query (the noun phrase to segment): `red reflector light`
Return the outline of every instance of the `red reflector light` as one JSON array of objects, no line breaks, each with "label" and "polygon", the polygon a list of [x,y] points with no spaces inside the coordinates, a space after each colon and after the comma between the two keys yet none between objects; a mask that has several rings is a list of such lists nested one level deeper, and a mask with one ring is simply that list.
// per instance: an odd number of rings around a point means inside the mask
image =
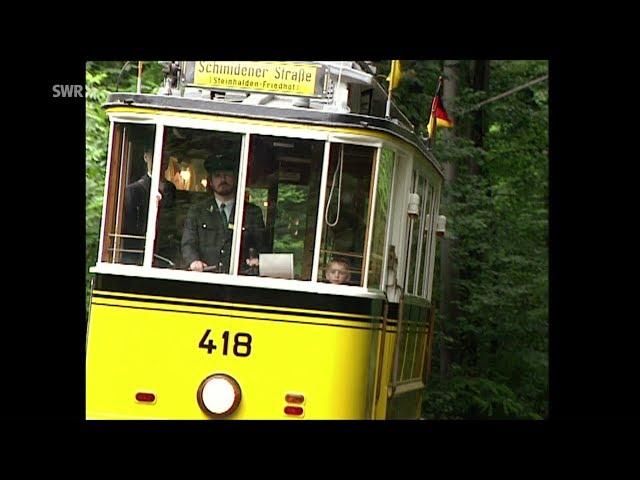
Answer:
[{"label": "red reflector light", "polygon": [[304,402],[304,396],[299,394],[287,394],[285,397],[285,401],[288,403],[293,403],[300,404]]},{"label": "red reflector light", "polygon": [[152,403],[155,402],[156,396],[155,398],[155,394],[151,393],[139,392],[135,395],[136,400],[140,402]]},{"label": "red reflector light", "polygon": [[292,406],[288,406],[284,408],[284,413],[288,415],[302,415],[303,411],[303,407]]}]

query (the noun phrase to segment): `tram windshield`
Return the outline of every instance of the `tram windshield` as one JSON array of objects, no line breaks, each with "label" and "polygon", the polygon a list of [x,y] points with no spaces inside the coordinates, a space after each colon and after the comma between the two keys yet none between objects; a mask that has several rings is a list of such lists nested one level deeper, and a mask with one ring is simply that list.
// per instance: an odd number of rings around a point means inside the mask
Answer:
[{"label": "tram windshield", "polygon": [[343,144],[332,144],[331,147],[325,207],[323,211],[324,216],[318,281],[362,286],[364,278],[364,255],[366,250],[367,232],[371,186],[376,148]]},{"label": "tram windshield", "polygon": [[[293,255],[293,278],[307,281],[311,279],[324,146],[325,142],[257,135],[252,135],[250,144],[242,228],[241,252],[249,252],[240,256],[238,270],[240,274],[258,274],[258,264],[254,259],[261,253],[269,252]],[[265,222],[265,233],[260,244],[256,244],[250,233],[261,220],[256,216],[262,216]]]},{"label": "tram windshield", "polygon": [[102,258],[103,262],[139,265],[143,263],[149,204],[149,196],[154,145],[155,125],[115,124],[113,133],[112,144],[111,166],[108,181],[105,222],[103,230],[103,241]]},{"label": "tram windshield", "polygon": [[165,131],[162,157],[161,182],[174,187],[176,200],[170,208],[159,208],[154,255],[154,266],[206,272],[228,273],[230,261],[237,191],[242,135],[238,134],[186,128],[167,127]]},{"label": "tram windshield", "polygon": [[[370,285],[379,286],[389,192],[393,168],[393,157],[389,158],[383,167],[384,198],[379,207],[375,231],[369,232],[370,202],[374,189],[372,184],[377,148],[331,143],[324,206],[320,203],[325,141],[252,134],[249,138],[245,186],[241,188],[240,168],[243,134],[169,126],[164,128],[159,174],[152,171],[156,126],[122,123],[114,123],[101,262],[143,265],[148,231],[147,224],[150,202],[156,202],[157,210],[151,267],[229,274],[232,249],[240,249],[236,274],[270,276],[267,268],[288,266],[289,274],[281,277],[310,282],[314,269],[314,262],[318,262],[316,281],[337,284],[364,286],[368,237],[372,235],[375,258],[370,267]],[[151,192],[152,173],[159,176],[159,192]],[[314,255],[318,238],[320,256],[316,259]],[[240,213],[235,212],[240,203],[243,207]],[[282,258],[290,263],[277,264]]]}]

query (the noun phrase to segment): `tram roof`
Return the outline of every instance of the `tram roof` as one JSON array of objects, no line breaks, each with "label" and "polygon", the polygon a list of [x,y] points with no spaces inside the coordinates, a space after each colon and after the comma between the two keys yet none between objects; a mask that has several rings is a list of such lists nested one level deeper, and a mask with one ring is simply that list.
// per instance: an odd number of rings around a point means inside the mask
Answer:
[{"label": "tram roof", "polygon": [[433,165],[440,175],[444,177],[442,167],[420,137],[405,127],[397,120],[359,114],[291,107],[290,108],[217,101],[208,99],[167,95],[129,93],[111,93],[102,107],[106,109],[117,107],[133,107],[172,111],[215,115],[271,121],[319,125],[333,127],[353,128],[387,133],[413,146]]}]

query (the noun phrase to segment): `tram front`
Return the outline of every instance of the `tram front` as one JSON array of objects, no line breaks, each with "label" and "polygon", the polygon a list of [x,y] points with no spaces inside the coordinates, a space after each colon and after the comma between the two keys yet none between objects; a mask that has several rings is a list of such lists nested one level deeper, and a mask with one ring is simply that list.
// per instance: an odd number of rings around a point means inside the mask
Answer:
[{"label": "tram front", "polygon": [[[391,239],[393,182],[399,168],[389,143],[359,126],[337,125],[329,113],[289,108],[248,105],[183,96],[113,94],[105,107],[111,124],[99,257],[95,267],[87,341],[86,405],[88,418],[177,419],[364,419],[384,415],[379,393],[389,374],[391,353],[382,334],[385,307],[386,253]],[[402,204],[406,198],[396,189],[395,194]]]}]

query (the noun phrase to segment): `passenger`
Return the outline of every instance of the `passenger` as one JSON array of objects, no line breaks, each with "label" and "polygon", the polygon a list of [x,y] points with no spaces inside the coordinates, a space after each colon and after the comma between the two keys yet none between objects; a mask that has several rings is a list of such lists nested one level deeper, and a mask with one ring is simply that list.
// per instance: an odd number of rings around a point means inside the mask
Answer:
[{"label": "passenger", "polygon": [[[123,255],[123,263],[142,265],[147,224],[151,182],[151,176],[153,157],[153,149],[152,142],[147,142],[144,147],[143,158],[146,164],[146,173],[138,180],[126,186],[122,234],[134,236],[139,238],[124,238],[123,244],[125,251]],[[156,193],[155,198],[159,208],[174,206],[176,187],[161,177],[159,185],[159,192]]]},{"label": "passenger", "polygon": [[183,181],[180,175],[181,169],[180,163],[175,156],[170,156],[167,169],[165,172],[165,179],[170,182],[174,184],[178,190],[184,190],[183,185]]},{"label": "passenger", "polygon": [[[210,176],[208,180],[214,195],[202,202],[191,207],[187,215],[181,242],[183,258],[190,271],[212,271],[225,273],[229,271],[232,236],[233,236],[237,180],[238,163],[233,154],[226,154],[211,155],[205,162],[205,167]],[[242,249],[241,256],[249,267],[256,268],[259,262],[256,254],[264,252],[264,233],[265,227],[261,209],[253,204],[245,203],[245,223],[242,232]]]},{"label": "passenger", "polygon": [[338,259],[334,258],[329,262],[325,268],[325,277],[327,282],[334,284],[344,284],[349,282],[350,278],[349,265],[347,261],[343,259]]},{"label": "passenger", "polygon": [[192,165],[183,162],[179,162],[175,157],[170,157],[170,161],[169,166],[165,175],[168,180],[173,183],[178,190],[197,191],[195,180],[195,173]]}]

